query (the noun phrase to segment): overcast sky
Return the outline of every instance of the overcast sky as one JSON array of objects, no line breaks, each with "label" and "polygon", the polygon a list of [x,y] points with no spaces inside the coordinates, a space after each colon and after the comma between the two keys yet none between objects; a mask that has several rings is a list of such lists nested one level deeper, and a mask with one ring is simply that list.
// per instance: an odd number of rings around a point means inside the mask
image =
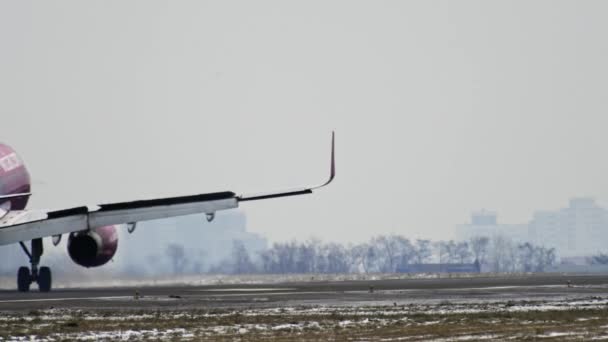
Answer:
[{"label": "overcast sky", "polygon": [[498,210],[501,222],[526,222],[535,209],[556,209],[566,205],[570,196],[594,196],[600,200],[608,199],[607,115],[608,103],[608,3],[600,1],[216,1],[140,1],[0,1],[0,139],[16,148],[25,160],[35,181],[31,208],[50,208],[227,190],[243,193],[294,187],[323,182],[328,173],[330,132],[336,129],[338,174],[335,183],[313,195],[243,204],[250,230],[278,240],[315,236],[334,241],[362,241],[375,234],[397,232],[411,237],[450,238],[455,224],[468,221],[470,212],[482,208]]}]

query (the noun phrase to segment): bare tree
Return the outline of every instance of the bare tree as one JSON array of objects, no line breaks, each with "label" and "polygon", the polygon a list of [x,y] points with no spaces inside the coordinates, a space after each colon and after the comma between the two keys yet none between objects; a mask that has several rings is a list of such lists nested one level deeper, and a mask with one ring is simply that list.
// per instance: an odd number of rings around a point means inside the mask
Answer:
[{"label": "bare tree", "polygon": [[449,241],[444,243],[443,247],[445,252],[447,256],[447,263],[454,263],[457,259],[457,244],[452,240]]},{"label": "bare tree", "polygon": [[351,257],[355,264],[356,264],[355,269],[362,269],[364,273],[368,273],[373,272],[375,267],[376,253],[374,247],[367,243],[362,243],[352,247],[351,252]]},{"label": "bare tree", "polygon": [[495,272],[499,272],[503,271],[502,267],[504,262],[505,256],[505,243],[504,238],[499,236],[493,238],[492,243],[491,255],[492,271]]},{"label": "bare tree", "polygon": [[293,242],[287,243],[276,243],[272,246],[276,253],[277,269],[278,273],[284,274],[287,273],[294,273],[296,257],[297,247],[296,243],[292,241]]},{"label": "bare tree", "polygon": [[480,237],[475,237],[471,238],[470,243],[471,251],[475,260],[481,265],[485,264],[487,256],[489,243],[490,241],[488,237],[478,236]]},{"label": "bare tree", "polygon": [[455,251],[456,256],[458,259],[459,263],[463,264],[469,261],[470,258],[472,254],[470,250],[469,245],[467,242],[460,242],[456,244]]},{"label": "bare tree", "polygon": [[410,240],[402,236],[394,236],[393,238],[395,239],[398,251],[397,256],[396,268],[404,267],[409,264],[413,261],[416,252],[414,247],[410,241]]},{"label": "bare tree", "polygon": [[245,247],[242,241],[238,240],[233,240],[232,259],[233,257],[233,272],[236,274],[252,273],[256,270]]},{"label": "bare tree", "polygon": [[277,248],[276,243],[273,247],[261,252],[260,257],[262,265],[262,271],[265,273],[276,274],[281,273]]},{"label": "bare tree", "polygon": [[327,262],[327,267],[325,271],[327,273],[343,273],[347,272],[349,268],[349,264],[348,255],[346,251],[343,246],[338,244],[333,243],[325,246],[325,255]]},{"label": "bare tree", "polygon": [[418,264],[422,264],[429,261],[429,260],[432,255],[431,242],[430,240],[418,239],[414,247],[414,251],[413,255],[414,257],[414,261]]},{"label": "bare tree", "polygon": [[494,272],[508,272],[513,270],[513,265],[515,261],[515,254],[513,246],[511,240],[503,236],[495,236],[492,240],[491,257],[492,263],[492,267]]},{"label": "bare tree", "polygon": [[297,248],[296,265],[296,272],[300,273],[304,273],[317,272],[317,254],[320,249],[321,242],[317,239],[312,239],[304,243],[300,244]]},{"label": "bare tree", "polygon": [[165,252],[171,263],[174,274],[183,274],[184,270],[187,263],[186,254],[183,246],[176,244],[169,244],[166,249]]},{"label": "bare tree", "polygon": [[506,270],[510,272],[516,272],[518,267],[517,262],[517,249],[510,239],[508,239],[509,243],[506,252],[506,258],[507,262],[506,265],[507,269]]},{"label": "bare tree", "polygon": [[519,263],[521,270],[525,272],[530,272],[534,271],[537,257],[536,255],[537,253],[536,248],[530,243],[526,242],[517,246]]},{"label": "bare tree", "polygon": [[[448,262],[449,256],[446,246],[448,244],[444,241],[438,241],[433,243],[435,251],[436,251],[439,261],[439,265],[443,265]],[[444,270],[440,269],[440,272]],[[442,267],[444,266],[439,266]]]},{"label": "bare tree", "polygon": [[370,245],[377,251],[376,256],[380,272],[393,272],[396,259],[397,247],[394,243],[389,237],[385,236],[378,236],[371,239]]},{"label": "bare tree", "polygon": [[536,271],[539,272],[545,272],[546,268],[555,264],[556,260],[556,253],[554,248],[549,248],[549,249],[542,247],[536,247],[537,264]]}]

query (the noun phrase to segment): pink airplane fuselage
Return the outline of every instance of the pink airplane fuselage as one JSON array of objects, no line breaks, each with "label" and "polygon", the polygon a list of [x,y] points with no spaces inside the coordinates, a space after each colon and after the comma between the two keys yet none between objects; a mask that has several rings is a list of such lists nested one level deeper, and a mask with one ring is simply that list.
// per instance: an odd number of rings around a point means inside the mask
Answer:
[{"label": "pink airplane fuselage", "polygon": [[[30,176],[23,161],[15,151],[10,146],[0,143],[0,196],[23,193],[29,193],[31,190],[31,185]],[[110,260],[116,251],[118,240],[115,226],[96,227],[95,231],[104,242],[102,250],[98,251],[97,261],[89,265],[82,266],[91,267],[98,266],[105,263]],[[28,201],[28,196],[11,199],[10,210],[24,210]]]},{"label": "pink airplane fuselage", "polygon": [[[31,189],[30,176],[22,160],[12,148],[7,145],[0,143],[0,195],[6,195],[22,193],[29,193]],[[14,199],[11,200],[11,210],[24,210],[27,204],[28,196]]]}]

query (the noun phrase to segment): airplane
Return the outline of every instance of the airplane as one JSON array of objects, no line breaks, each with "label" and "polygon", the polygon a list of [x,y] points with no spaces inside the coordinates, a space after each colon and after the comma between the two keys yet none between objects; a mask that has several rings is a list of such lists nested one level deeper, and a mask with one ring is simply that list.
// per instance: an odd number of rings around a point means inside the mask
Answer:
[{"label": "airplane", "polygon": [[[37,283],[40,292],[50,292],[52,287],[52,276],[50,267],[40,265],[41,257],[43,253],[43,238],[51,236],[53,245],[58,246],[64,234],[68,234],[67,252],[73,262],[84,267],[99,267],[110,261],[116,252],[118,244],[118,228],[126,226],[128,233],[133,233],[138,222],[201,213],[206,214],[207,221],[211,222],[217,211],[237,208],[241,202],[308,194],[331,183],[335,176],[335,133],[332,131],[330,175],[328,180],[321,185],[289,190],[250,195],[238,195],[231,191],[220,192],[165,198],[140,200],[129,202],[102,204],[95,206],[84,206],[52,211],[25,209],[31,194],[30,176],[23,161],[15,151],[7,145],[0,143],[0,246],[18,242],[29,259],[30,267],[22,266],[17,271],[17,287],[19,292],[28,292],[32,283]],[[26,247],[26,242],[30,242],[30,248]]]}]

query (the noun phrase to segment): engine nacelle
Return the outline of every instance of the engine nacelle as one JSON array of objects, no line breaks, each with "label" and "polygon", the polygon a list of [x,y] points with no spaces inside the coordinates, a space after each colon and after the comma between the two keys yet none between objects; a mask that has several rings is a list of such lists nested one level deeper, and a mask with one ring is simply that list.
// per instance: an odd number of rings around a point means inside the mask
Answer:
[{"label": "engine nacelle", "polygon": [[115,226],[106,226],[96,228],[90,231],[84,232],[70,233],[67,246],[68,253],[73,261],[77,264],[84,267],[96,267],[104,265],[112,259],[116,252],[118,244],[118,234]]}]

